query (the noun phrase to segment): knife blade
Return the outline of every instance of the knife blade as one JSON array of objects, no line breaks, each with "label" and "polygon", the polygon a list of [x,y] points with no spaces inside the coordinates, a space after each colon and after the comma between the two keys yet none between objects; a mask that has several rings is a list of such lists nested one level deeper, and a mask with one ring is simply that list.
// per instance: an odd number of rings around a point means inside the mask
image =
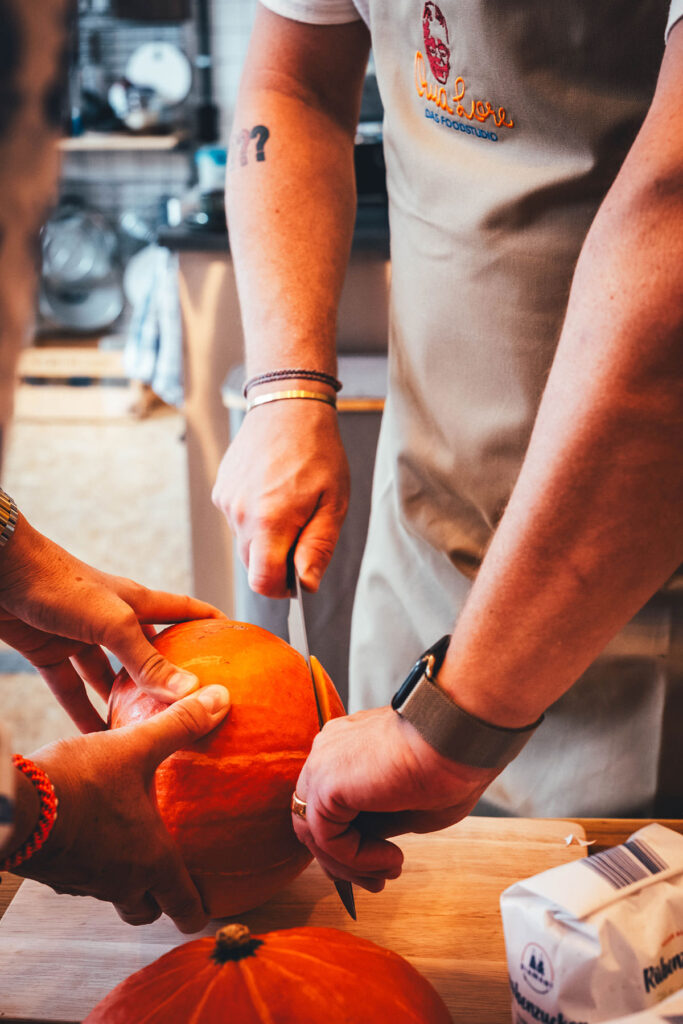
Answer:
[{"label": "knife blade", "polygon": [[319,729],[325,724],[314,676],[313,675],[304,614],[302,593],[299,575],[292,564],[290,575],[292,596],[290,602],[287,622],[289,634],[289,643],[305,660],[312,680],[317,712]]},{"label": "knife blade", "polygon": [[[327,719],[324,709],[328,706],[323,694],[324,681],[314,670],[309,650],[305,621],[301,585],[298,573],[291,558],[288,567],[288,580],[292,594],[287,621],[290,645],[302,655],[308,667],[312,682],[318,718],[319,730],[323,727]],[[344,907],[353,920],[357,919],[352,883],[345,880],[333,879],[335,887]]]}]

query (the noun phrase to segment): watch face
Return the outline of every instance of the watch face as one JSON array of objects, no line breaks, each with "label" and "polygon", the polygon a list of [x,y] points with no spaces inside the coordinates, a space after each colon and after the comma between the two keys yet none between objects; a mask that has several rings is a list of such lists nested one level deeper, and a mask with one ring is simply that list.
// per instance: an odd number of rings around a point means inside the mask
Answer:
[{"label": "watch face", "polygon": [[394,695],[391,702],[391,707],[395,710],[400,708],[425,673],[432,658],[432,665],[431,678],[439,671],[449,645],[451,637],[447,634],[439,639],[435,644],[425,651],[411,669],[406,678]]},{"label": "watch face", "polygon": [[395,710],[401,707],[420,679],[424,674],[427,663],[427,656],[425,655],[417,661],[404,681],[394,695],[391,702],[391,707]]}]

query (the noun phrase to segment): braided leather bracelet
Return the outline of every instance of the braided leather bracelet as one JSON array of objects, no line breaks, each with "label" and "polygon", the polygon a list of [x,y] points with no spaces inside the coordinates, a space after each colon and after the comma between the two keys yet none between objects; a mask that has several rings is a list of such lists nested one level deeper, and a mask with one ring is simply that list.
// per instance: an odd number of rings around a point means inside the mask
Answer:
[{"label": "braided leather bracelet", "polygon": [[24,773],[30,780],[37,791],[40,798],[40,811],[36,828],[20,848],[0,862],[0,871],[11,871],[34,855],[45,843],[57,819],[57,810],[58,802],[53,785],[44,771],[34,763],[21,755],[15,754],[12,759],[13,765]]},{"label": "braided leather bracelet", "polygon": [[260,374],[249,379],[245,384],[243,390],[243,395],[246,399],[251,388],[259,384],[290,379],[312,380],[327,384],[333,388],[336,393],[342,389],[342,383],[334,376],[321,371],[306,369],[281,369]]}]

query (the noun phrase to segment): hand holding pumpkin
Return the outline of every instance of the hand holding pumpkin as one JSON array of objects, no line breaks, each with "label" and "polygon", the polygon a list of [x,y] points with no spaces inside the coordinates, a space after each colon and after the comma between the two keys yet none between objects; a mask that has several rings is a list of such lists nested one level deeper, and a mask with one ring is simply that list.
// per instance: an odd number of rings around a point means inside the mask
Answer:
[{"label": "hand holding pumpkin", "polygon": [[318,735],[297,782],[296,793],[306,804],[306,817],[293,816],[294,829],[330,876],[347,880],[376,893],[384,888],[385,880],[399,876],[403,857],[399,848],[385,838],[407,833],[436,831],[460,820],[468,814],[497,772],[459,764],[438,754],[412,727],[388,706],[329,721]]},{"label": "hand holding pumpkin", "polygon": [[133,581],[102,572],[87,565],[31,527],[21,514],[10,542],[0,551],[0,638],[22,653],[37,669],[82,732],[102,730],[106,726],[87,695],[86,682],[106,701],[115,675],[104,648],[115,654],[141,688],[167,704],[197,688],[198,682],[194,674],[180,670],[159,654],[150,642],[144,624],[173,622],[190,619],[223,617],[213,606],[189,597],[149,590]]},{"label": "hand holding pumpkin", "polygon": [[295,564],[305,590],[315,591],[334,551],[348,506],[349,486],[349,469],[334,410],[321,402],[303,400],[276,402],[250,411],[222,460],[212,495],[213,502],[224,514],[237,542],[240,557],[248,571],[249,585],[254,591],[274,598],[287,596],[286,564],[288,553],[296,542]]},{"label": "hand holding pumpkin", "polygon": [[193,933],[204,926],[209,918],[177,848],[160,817],[153,793],[155,771],[160,762],[177,750],[203,737],[223,720],[229,707],[229,691],[221,685],[211,685],[181,700],[143,722],[108,732],[99,732],[50,744],[30,756],[47,773],[56,791],[59,804],[57,820],[44,846],[14,871],[45,883],[59,892],[91,896],[113,903],[120,917],[131,924],[147,924],[166,912],[182,932]]}]

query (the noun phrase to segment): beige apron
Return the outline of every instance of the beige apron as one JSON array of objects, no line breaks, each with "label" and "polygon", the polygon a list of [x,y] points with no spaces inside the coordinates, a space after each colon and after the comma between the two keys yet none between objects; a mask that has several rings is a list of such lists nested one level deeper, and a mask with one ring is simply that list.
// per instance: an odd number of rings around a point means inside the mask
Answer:
[{"label": "beige apron", "polygon": [[[572,274],[584,236],[649,107],[663,53],[668,1],[569,0],[565,3],[458,0],[368,0],[378,82],[384,104],[392,251],[392,278],[389,395],[380,437],[370,529],[353,620],[350,683],[352,708],[385,704],[419,653],[453,625],[486,546],[515,483],[562,323]],[[529,815],[679,813],[683,810],[683,761],[671,726],[672,715],[683,724],[683,660],[676,594],[655,598],[549,714],[524,752],[489,789],[486,797],[500,809]]]}]

